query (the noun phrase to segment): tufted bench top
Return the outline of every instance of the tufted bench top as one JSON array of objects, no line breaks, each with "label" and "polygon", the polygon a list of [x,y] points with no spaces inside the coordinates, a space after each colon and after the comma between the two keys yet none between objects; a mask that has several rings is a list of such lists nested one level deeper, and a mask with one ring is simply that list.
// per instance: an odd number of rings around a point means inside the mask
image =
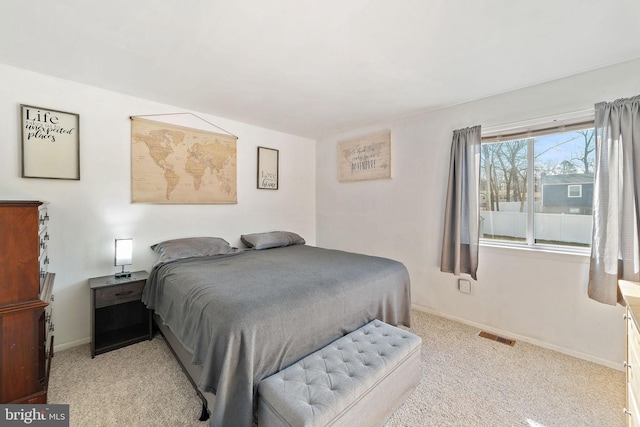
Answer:
[{"label": "tufted bench top", "polygon": [[[272,420],[275,415],[283,422],[279,425],[302,426],[322,426],[332,424],[337,417],[373,389],[407,358],[417,353],[419,358],[421,339],[416,335],[378,320],[374,320],[357,330],[346,335],[279,372],[263,380],[258,386],[259,406],[268,411]],[[415,382],[416,373],[412,371],[410,381]]]}]

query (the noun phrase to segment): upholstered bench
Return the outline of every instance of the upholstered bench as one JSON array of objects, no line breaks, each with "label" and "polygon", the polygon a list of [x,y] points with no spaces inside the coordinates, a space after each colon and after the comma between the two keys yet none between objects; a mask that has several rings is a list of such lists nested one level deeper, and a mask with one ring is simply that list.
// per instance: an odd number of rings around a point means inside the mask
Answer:
[{"label": "upholstered bench", "polygon": [[258,387],[258,427],[363,426],[381,426],[403,402],[420,381],[420,356],[421,340],[418,336],[380,321],[375,320],[346,335],[279,372],[261,381]]}]

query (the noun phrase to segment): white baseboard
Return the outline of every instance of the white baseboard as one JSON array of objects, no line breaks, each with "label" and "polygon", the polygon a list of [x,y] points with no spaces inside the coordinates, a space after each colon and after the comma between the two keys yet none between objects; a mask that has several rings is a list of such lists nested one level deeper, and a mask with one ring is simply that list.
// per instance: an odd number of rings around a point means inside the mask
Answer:
[{"label": "white baseboard", "polygon": [[[412,308],[423,312],[452,320],[492,333],[526,342],[537,346],[555,351],[615,369],[620,371],[624,370],[622,363],[617,363],[591,355],[531,338],[523,335],[485,325],[465,319],[443,313],[416,304],[412,304]],[[90,343],[90,336],[86,338],[72,342],[54,346],[54,352],[60,351],[89,343]]]},{"label": "white baseboard", "polygon": [[430,314],[445,318],[465,324],[491,333],[522,341],[544,348],[602,365],[620,371],[624,370],[622,363],[617,363],[591,355],[563,347],[551,344],[509,331],[503,330],[461,318],[436,311],[416,304],[412,304],[412,308]]},{"label": "white baseboard", "polygon": [[91,342],[90,337],[86,337],[86,338],[79,340],[62,344],[58,345],[54,345],[54,355],[55,353],[56,352],[61,351],[78,346],[86,344]]}]

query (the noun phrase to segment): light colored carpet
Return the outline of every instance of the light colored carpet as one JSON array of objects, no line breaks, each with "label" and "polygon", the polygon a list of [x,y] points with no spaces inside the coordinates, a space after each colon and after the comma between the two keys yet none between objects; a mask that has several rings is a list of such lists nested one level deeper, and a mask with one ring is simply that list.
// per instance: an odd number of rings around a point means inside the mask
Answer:
[{"label": "light colored carpet", "polygon": [[[446,319],[413,310],[411,331],[422,337],[422,382],[405,403],[387,422],[386,427],[451,426],[470,427],[497,426],[550,427],[621,427],[625,425],[622,409],[625,404],[625,376],[623,372],[518,341],[513,348],[478,336],[478,329]],[[200,402],[191,386],[160,337],[91,358],[88,344],[56,353],[53,359],[48,402],[70,404],[71,426],[207,426],[209,422],[199,422]]]}]

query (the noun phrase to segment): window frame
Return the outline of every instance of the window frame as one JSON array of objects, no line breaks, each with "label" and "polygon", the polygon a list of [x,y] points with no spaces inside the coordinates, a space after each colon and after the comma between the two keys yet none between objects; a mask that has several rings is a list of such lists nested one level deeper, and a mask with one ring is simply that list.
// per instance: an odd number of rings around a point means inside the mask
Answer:
[{"label": "window frame", "polygon": [[[479,242],[480,246],[514,249],[541,252],[562,253],[588,256],[591,251],[591,244],[589,247],[535,243],[535,201],[531,201],[529,195],[535,194],[535,177],[534,172],[535,164],[534,137],[580,130],[595,128],[594,111],[589,109],[581,111],[504,125],[482,128],[482,144],[506,142],[521,139],[527,139],[527,178],[526,223],[525,242],[515,242],[500,240],[480,238]],[[582,184],[575,184],[580,186],[582,195]],[[480,194],[480,187],[477,192]]]},{"label": "window frame", "polygon": [[[567,184],[567,197],[570,198],[582,198],[582,184]],[[572,195],[571,193],[571,189],[576,187],[580,190],[578,192],[579,194],[577,195]]]}]

